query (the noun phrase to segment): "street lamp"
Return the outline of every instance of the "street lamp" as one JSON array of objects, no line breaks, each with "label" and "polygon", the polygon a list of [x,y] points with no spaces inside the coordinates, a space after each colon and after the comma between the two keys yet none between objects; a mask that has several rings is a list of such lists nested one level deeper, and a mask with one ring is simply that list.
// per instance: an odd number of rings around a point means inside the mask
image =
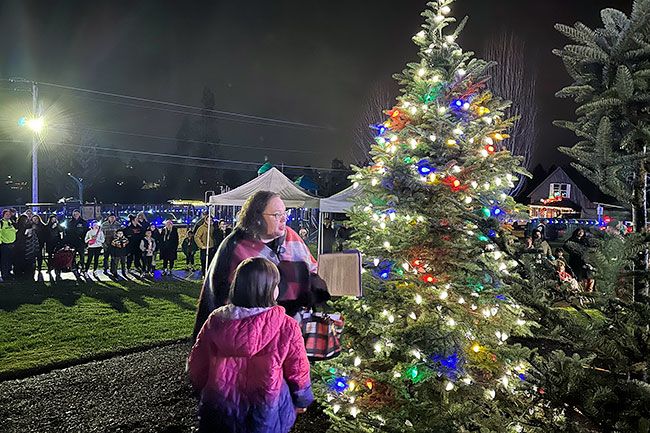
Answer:
[{"label": "street lamp", "polygon": [[[40,116],[41,110],[38,98],[38,88],[37,83],[32,81],[32,116],[34,117],[28,118],[23,117],[17,122],[21,126],[26,126],[33,132],[32,137],[32,203],[36,204],[39,203],[38,180],[38,146],[41,139],[41,134],[45,127],[45,120]],[[30,83],[29,81],[22,79],[11,79],[10,82]],[[33,211],[38,211],[38,207],[33,205]]]},{"label": "street lamp", "polygon": [[35,118],[27,120],[26,121],[26,126],[30,129],[36,134],[40,134],[43,130],[45,126],[45,121],[42,117],[40,118]]},{"label": "street lamp", "polygon": [[83,178],[78,178],[69,173],[66,174],[73,179],[77,185],[78,187],[78,196],[81,207],[84,203],[83,200]]}]

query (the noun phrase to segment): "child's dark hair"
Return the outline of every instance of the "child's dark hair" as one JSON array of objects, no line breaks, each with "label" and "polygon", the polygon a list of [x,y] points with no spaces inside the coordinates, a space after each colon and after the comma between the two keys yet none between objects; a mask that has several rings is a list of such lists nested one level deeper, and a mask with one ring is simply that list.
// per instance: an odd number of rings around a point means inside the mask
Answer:
[{"label": "child's dark hair", "polygon": [[120,229],[116,230],[116,233],[119,233],[120,232],[124,234],[124,230],[123,229]]},{"label": "child's dark hair", "polygon": [[276,266],[271,262],[264,258],[249,258],[240,263],[236,270],[234,278],[231,285],[229,297],[232,304],[236,306],[248,308],[261,307],[268,307],[276,305],[274,294],[276,288],[280,281],[280,275]]}]

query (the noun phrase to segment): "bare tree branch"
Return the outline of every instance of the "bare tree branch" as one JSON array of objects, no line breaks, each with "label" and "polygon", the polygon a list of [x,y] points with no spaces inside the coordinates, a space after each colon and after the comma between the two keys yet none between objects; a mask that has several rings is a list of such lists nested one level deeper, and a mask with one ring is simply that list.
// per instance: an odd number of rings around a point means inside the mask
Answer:
[{"label": "bare tree branch", "polygon": [[358,117],[354,131],[354,145],[351,152],[352,159],[358,165],[364,165],[369,159],[369,151],[375,135],[371,129],[370,125],[382,122],[385,120],[384,110],[391,108],[395,98],[391,93],[390,88],[386,83],[378,82],[371,89],[365,101],[361,112]]},{"label": "bare tree branch", "polygon": [[[536,72],[531,65],[530,56],[522,39],[516,37],[514,33],[502,33],[487,41],[485,49],[485,55],[486,59],[495,61],[499,64],[492,70],[492,78],[489,86],[495,95],[513,101],[508,114],[519,118],[510,132],[510,138],[504,143],[513,155],[522,156],[524,160],[522,165],[530,171],[532,154],[536,139],[536,122],[538,113],[535,98]],[[525,185],[526,178],[522,178],[510,192],[513,196],[519,193]]]}]

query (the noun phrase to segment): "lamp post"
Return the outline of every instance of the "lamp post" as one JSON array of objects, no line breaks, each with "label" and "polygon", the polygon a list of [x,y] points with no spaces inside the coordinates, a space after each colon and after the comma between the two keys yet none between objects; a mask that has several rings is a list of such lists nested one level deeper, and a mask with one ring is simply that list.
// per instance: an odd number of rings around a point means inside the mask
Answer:
[{"label": "lamp post", "polygon": [[[32,203],[39,203],[38,163],[38,146],[42,138],[41,134],[45,127],[45,121],[41,115],[41,108],[39,104],[37,83],[33,81],[29,81],[21,78],[13,78],[8,81],[19,83],[30,83],[32,96],[32,112],[30,118],[21,117],[17,123],[21,126],[25,126],[32,131]],[[38,206],[33,206],[33,211],[38,212]]]},{"label": "lamp post", "polygon": [[[34,118],[27,124],[33,132],[32,137],[32,203],[39,203],[38,166],[38,146],[40,139],[40,133],[44,126],[44,122],[40,115],[38,103],[38,88],[35,82],[32,82],[32,99],[33,107],[32,107]],[[38,211],[38,207],[34,207],[33,211]]]},{"label": "lamp post", "polygon": [[78,196],[80,204],[82,207],[84,203],[83,198],[83,178],[78,178],[74,176],[70,173],[67,173],[69,177],[70,177],[74,180],[78,187]]}]

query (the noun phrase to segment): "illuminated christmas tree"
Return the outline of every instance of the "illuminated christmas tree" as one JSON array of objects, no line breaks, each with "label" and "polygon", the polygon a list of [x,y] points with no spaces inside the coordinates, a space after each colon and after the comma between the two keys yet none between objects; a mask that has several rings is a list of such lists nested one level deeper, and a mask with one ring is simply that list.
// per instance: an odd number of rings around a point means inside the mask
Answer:
[{"label": "illuminated christmas tree", "polygon": [[488,91],[488,68],[495,66],[462,50],[456,40],[466,21],[449,30],[455,19],[448,16],[452,0],[437,0],[423,14],[427,21],[413,39],[420,49],[420,62],[410,63],[397,78],[403,90],[394,107],[386,111],[387,121],[372,126],[376,133],[369,166],[355,169],[354,184],[364,192],[349,215],[354,232],[352,246],[362,251],[365,263],[364,298],[340,300],[337,306],[346,318],[343,353],[333,360],[315,364],[314,373],[334,431],[445,432],[472,431],[536,431],[525,422],[542,410],[534,404],[534,394],[541,392],[527,382],[526,348],[508,343],[511,336],[530,335],[530,325],[525,310],[509,297],[510,281],[517,281],[516,263],[511,257],[512,240],[506,222],[518,217],[522,209],[506,193],[524,172],[518,159],[505,150],[504,141],[513,122],[503,114],[510,104]]}]

